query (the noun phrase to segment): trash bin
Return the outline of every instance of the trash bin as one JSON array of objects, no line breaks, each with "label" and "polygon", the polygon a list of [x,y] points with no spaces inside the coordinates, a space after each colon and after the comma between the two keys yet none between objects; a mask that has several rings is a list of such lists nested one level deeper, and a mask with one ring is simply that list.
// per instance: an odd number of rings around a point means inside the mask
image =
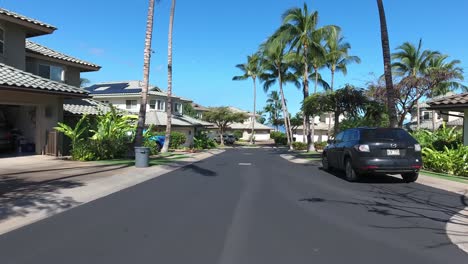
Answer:
[{"label": "trash bin", "polygon": [[140,168],[150,167],[149,166],[149,158],[150,148],[146,147],[135,147],[135,167]]}]

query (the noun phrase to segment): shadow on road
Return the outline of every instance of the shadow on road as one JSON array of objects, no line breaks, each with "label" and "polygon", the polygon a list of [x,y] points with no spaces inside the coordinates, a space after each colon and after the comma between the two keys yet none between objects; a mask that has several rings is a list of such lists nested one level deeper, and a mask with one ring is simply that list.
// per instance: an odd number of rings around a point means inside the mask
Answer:
[{"label": "shadow on road", "polygon": [[182,168],[183,171],[190,171],[195,172],[195,173],[200,175],[209,177],[213,177],[217,176],[217,173],[211,170],[200,167],[198,165],[194,164],[190,164]]}]

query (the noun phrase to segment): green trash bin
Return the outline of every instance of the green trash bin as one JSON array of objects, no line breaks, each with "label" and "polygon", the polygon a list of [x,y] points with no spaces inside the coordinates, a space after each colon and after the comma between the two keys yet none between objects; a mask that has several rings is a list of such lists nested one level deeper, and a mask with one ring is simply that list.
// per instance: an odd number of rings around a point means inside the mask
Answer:
[{"label": "green trash bin", "polygon": [[149,160],[150,148],[146,147],[135,147],[135,167],[140,168],[144,168],[149,167]]}]

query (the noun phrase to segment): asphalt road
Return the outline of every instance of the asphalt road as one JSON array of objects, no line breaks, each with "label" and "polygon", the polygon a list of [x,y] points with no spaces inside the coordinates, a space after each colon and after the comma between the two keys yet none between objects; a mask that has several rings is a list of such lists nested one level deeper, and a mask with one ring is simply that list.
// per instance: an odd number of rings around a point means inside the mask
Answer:
[{"label": "asphalt road", "polygon": [[211,158],[28,226],[0,236],[0,264],[45,263],[71,264],[76,263],[150,263],[251,264],[320,263],[379,263],[424,263],[468,263],[468,255],[451,243],[445,232],[445,226],[448,219],[465,206],[463,197],[415,183],[407,184],[389,176],[370,178],[360,183],[349,183],[340,178],[341,174],[332,175],[322,171],[316,166],[294,164],[282,159],[274,149],[233,149]]}]

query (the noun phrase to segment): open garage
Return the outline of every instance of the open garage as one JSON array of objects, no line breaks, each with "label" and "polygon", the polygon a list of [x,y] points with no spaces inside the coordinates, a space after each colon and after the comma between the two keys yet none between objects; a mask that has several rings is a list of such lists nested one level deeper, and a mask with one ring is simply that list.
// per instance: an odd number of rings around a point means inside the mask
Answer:
[{"label": "open garage", "polygon": [[32,154],[36,153],[36,138],[38,135],[36,128],[36,106],[30,105],[0,105],[0,155],[17,155]]}]

